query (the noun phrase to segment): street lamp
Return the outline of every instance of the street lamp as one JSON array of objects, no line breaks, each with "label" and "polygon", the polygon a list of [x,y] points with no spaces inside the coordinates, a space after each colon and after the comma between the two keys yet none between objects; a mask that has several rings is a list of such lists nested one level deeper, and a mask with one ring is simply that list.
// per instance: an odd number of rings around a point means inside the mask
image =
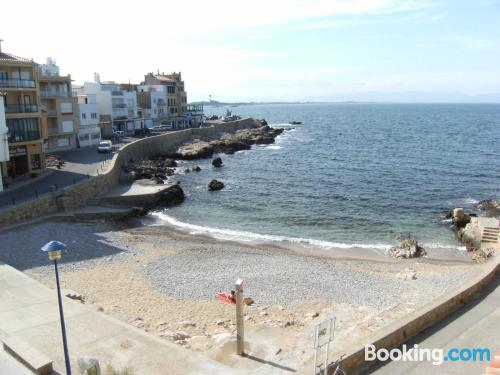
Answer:
[{"label": "street lamp", "polygon": [[61,257],[61,252],[67,247],[64,243],[57,241],[50,241],[41,248],[41,250],[47,253],[49,260],[55,261],[54,262],[56,281],[58,298],[60,317],[61,326],[63,343],[65,360],[66,370],[66,375],[71,375],[71,369],[68,351],[64,318],[63,308],[62,301],[59,278],[57,262]]}]

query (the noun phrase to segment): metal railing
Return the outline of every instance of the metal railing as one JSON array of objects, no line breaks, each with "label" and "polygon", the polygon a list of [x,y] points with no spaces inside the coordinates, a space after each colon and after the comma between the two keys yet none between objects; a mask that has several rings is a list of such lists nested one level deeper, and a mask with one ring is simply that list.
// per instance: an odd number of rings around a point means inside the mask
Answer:
[{"label": "metal railing", "polygon": [[30,113],[37,112],[38,110],[38,106],[34,104],[9,104],[5,105],[5,113]]},{"label": "metal railing", "polygon": [[43,97],[69,97],[71,96],[69,92],[65,92],[52,90],[48,91],[47,90],[43,90],[41,91],[40,92],[40,96]]},{"label": "metal railing", "polygon": [[17,79],[0,79],[0,87],[9,88],[35,88],[36,84],[35,80]]}]

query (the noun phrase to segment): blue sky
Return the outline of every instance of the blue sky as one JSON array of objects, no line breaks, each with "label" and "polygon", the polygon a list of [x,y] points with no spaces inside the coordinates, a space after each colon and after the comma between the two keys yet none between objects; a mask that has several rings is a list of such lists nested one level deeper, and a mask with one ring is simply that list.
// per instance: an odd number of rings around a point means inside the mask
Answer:
[{"label": "blue sky", "polygon": [[[77,83],[92,79],[94,70],[105,80],[138,82],[147,71],[182,71],[190,100],[208,99],[209,94],[219,100],[365,100],[437,101],[490,100],[500,96],[500,1],[489,0],[451,1],[378,0],[328,1],[321,0],[223,1],[200,2],[185,0],[180,4],[156,1],[126,2],[99,2],[91,0],[77,7],[72,3],[57,1],[23,4],[23,8],[33,6],[34,10],[23,23],[32,25],[32,33],[19,33],[17,16],[2,18],[0,37],[4,39],[3,50],[42,62],[48,56],[55,57],[64,73],[71,73]],[[20,5],[10,3],[3,6],[2,13],[10,15],[18,14]],[[70,19],[69,32],[64,32],[63,14]],[[48,22],[52,14],[57,22]]]}]

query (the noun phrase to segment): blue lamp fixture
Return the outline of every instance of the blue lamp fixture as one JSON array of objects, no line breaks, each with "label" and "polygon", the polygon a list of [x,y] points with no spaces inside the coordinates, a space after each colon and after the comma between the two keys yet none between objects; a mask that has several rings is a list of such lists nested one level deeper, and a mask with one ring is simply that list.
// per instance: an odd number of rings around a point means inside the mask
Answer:
[{"label": "blue lamp fixture", "polygon": [[50,241],[41,248],[41,250],[47,253],[49,260],[54,261],[56,280],[57,291],[59,307],[61,327],[65,360],[66,372],[67,375],[71,375],[71,369],[69,357],[65,326],[63,308],[62,301],[59,278],[57,263],[58,260],[61,259],[62,251],[68,247],[64,243],[57,241]]}]

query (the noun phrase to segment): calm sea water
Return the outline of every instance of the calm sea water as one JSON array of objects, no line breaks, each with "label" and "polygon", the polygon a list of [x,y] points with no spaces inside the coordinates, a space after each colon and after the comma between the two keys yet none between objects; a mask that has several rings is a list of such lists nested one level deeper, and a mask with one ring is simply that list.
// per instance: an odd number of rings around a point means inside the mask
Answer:
[{"label": "calm sea water", "polygon": [[[198,162],[203,172],[178,176],[187,195],[186,203],[156,214],[160,219],[196,233],[209,233],[218,237],[245,240],[286,240],[328,247],[372,247],[384,249],[395,243],[400,234],[409,232],[431,249],[459,252],[461,248],[443,219],[443,212],[457,206],[470,208],[477,200],[500,197],[500,105],[392,104],[306,104],[302,105],[260,105],[231,107],[235,114],[266,119],[271,125],[284,126],[292,119],[304,122],[279,137],[274,145],[259,146],[233,155],[223,155],[224,166],[220,169],[213,168],[208,160]],[[214,178],[224,181],[226,188],[219,192],[207,192],[207,183]],[[207,115],[225,113],[226,107],[205,109]]]}]

